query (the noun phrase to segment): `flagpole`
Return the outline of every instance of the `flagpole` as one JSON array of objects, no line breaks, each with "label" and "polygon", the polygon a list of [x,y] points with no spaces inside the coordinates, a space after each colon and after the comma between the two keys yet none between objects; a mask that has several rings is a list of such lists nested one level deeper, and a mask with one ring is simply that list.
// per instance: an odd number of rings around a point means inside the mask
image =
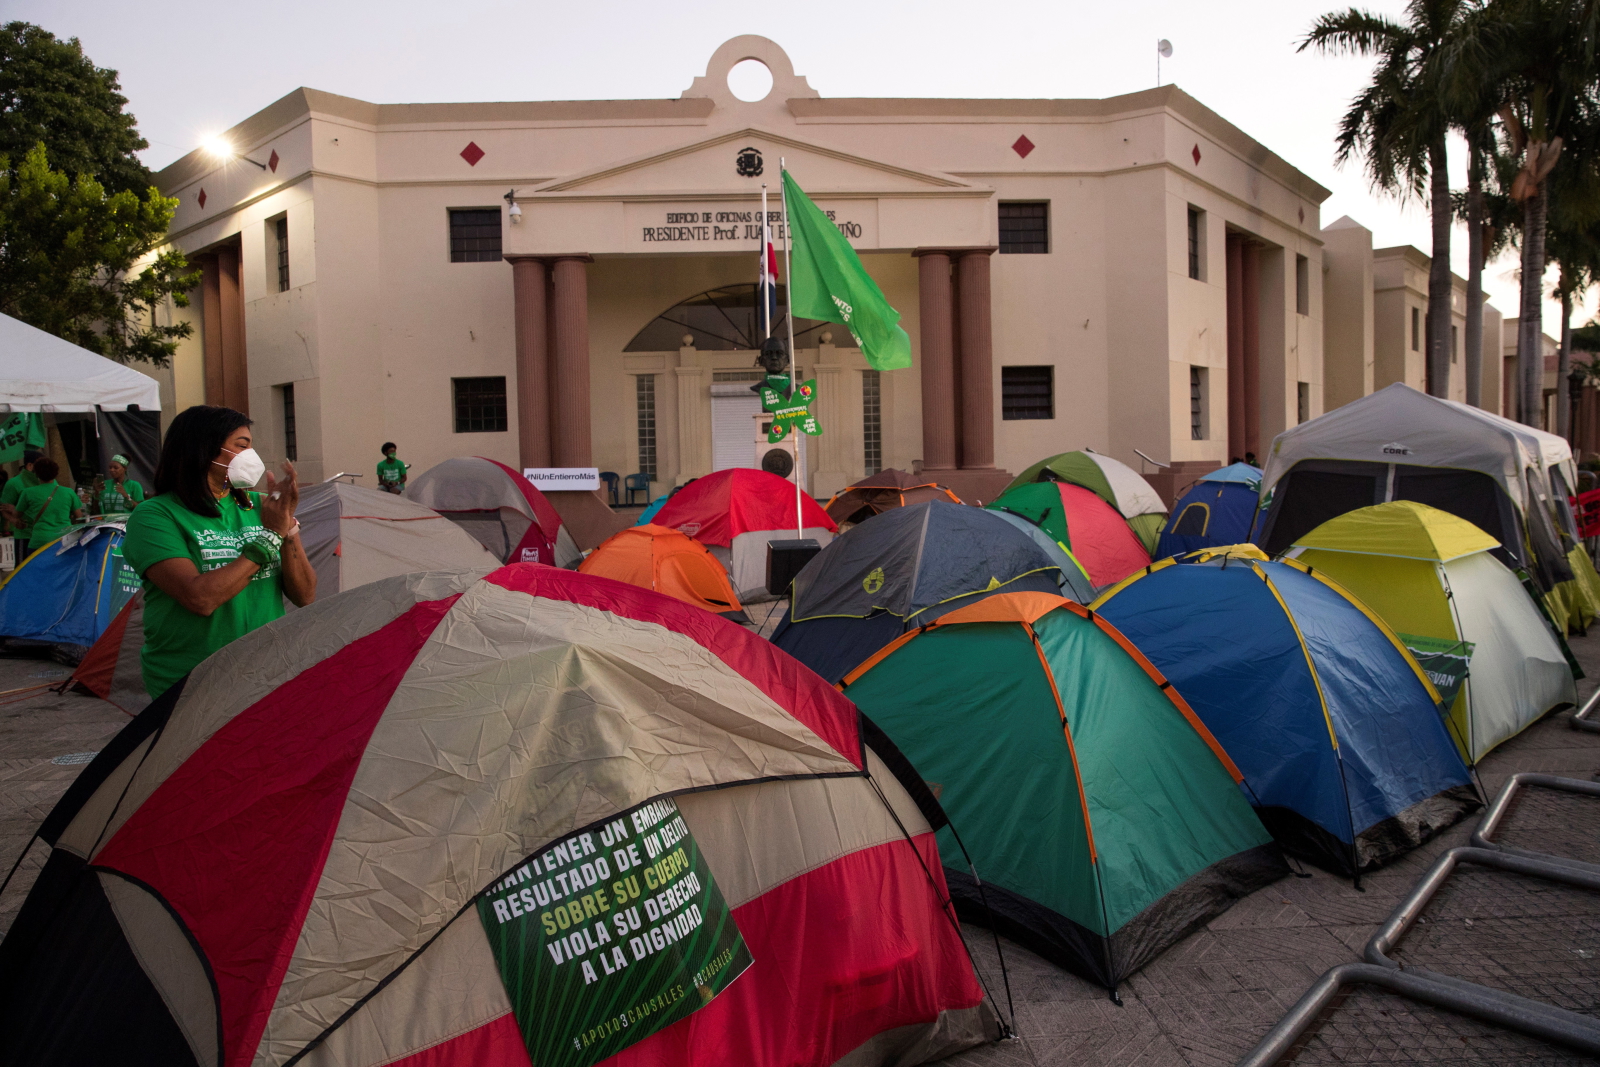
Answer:
[{"label": "flagpole", "polygon": [[[788,338],[788,348],[791,362],[790,397],[794,396],[797,387],[799,370],[796,352],[794,346],[794,319],[792,305],[792,275],[790,250],[791,234],[788,210],[786,184],[781,187],[785,253],[784,272],[786,283],[786,319]],[[802,480],[805,476],[804,461],[804,432],[796,425],[790,429],[796,436],[796,485],[797,539],[803,539]],[[786,160],[780,156],[780,176],[786,173]]]},{"label": "flagpole", "polygon": [[771,283],[767,278],[767,216],[768,208],[766,183],[762,183],[760,222],[758,228],[758,278],[762,279],[762,284],[758,286],[759,313],[764,326],[763,340],[770,338],[771,330],[770,308],[773,302],[767,288]]}]

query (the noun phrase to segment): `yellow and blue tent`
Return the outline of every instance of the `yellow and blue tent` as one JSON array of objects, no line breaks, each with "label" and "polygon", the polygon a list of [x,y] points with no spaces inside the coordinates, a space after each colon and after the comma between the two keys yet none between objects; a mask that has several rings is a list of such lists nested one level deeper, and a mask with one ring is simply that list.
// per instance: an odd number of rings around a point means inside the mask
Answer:
[{"label": "yellow and blue tent", "polygon": [[1203,476],[1179,499],[1161,532],[1155,557],[1159,559],[1213,547],[1238,544],[1248,541],[1256,513],[1262,472],[1252,465],[1240,461]]},{"label": "yellow and blue tent", "polygon": [[121,523],[98,523],[74,526],[62,536],[34,549],[0,585],[0,636],[46,642],[89,646],[95,643],[130,598],[139,591],[139,579],[120,554],[124,531]]},{"label": "yellow and blue tent", "polygon": [[1377,867],[1431,838],[1479,805],[1467,771],[1448,733],[1439,693],[1397,636],[1379,618],[1324,575],[1296,562],[1272,562],[1252,545],[1237,545],[1160,561],[1107,592],[1093,607],[1134,643],[1178,690],[1237,765],[1258,816],[1287,851],[1346,876]]}]

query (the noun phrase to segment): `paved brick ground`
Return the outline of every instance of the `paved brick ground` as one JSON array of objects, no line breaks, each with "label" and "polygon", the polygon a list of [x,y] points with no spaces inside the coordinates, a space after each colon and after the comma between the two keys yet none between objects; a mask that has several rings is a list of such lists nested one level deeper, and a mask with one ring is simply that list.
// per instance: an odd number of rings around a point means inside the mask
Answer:
[{"label": "paved brick ground", "polygon": [[[1466,841],[1471,820],[1399,863],[1364,880],[1365,893],[1319,870],[1309,878],[1288,878],[1249,897],[1130,979],[1119,1007],[1103,991],[1004,941],[1020,1039],[972,1051],[947,1062],[965,1067],[1024,1065],[1195,1067],[1232,1064],[1257,1042],[1320,973],[1339,962],[1356,961],[1367,938],[1440,851]],[[1484,957],[1462,976],[1548,996],[1576,1010],[1600,1015],[1600,908],[1583,894],[1472,873],[1430,906],[1427,919],[1397,950],[1442,971],[1468,946]],[[95,698],[44,691],[34,694],[0,693],[0,861],[7,870],[34,830],[80,768],[53,759],[98,750],[128,719],[120,712]],[[1379,1063],[1556,1064],[1588,1062],[1556,1049],[1376,992],[1358,989],[1330,1014],[1296,1063]],[[1571,731],[1564,712],[1499,748],[1481,767],[1482,783],[1492,798],[1511,772],[1533,770],[1584,778],[1600,772],[1600,735]],[[1530,791],[1509,818],[1499,839],[1508,844],[1545,850],[1561,846],[1578,859],[1600,860],[1600,803]],[[66,678],[67,669],[47,660],[0,656],[0,691]],[[36,845],[0,901],[0,933],[7,929],[44,855]],[[966,928],[974,956],[998,995],[1000,988],[996,951],[987,930]],[[1585,697],[1600,678],[1599,632],[1572,645],[1592,677],[1579,684]],[[1551,961],[1560,962],[1557,976],[1532,991],[1525,984]]]}]

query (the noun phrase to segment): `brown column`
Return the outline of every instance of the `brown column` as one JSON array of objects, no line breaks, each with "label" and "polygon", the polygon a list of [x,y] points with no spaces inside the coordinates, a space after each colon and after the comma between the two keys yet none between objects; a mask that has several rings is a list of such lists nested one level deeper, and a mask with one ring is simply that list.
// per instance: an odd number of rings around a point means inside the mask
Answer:
[{"label": "brown column", "polygon": [[990,251],[986,249],[963,251],[958,261],[960,317],[961,465],[963,469],[994,469],[994,400],[993,396]]},{"label": "brown column", "polygon": [[1227,403],[1228,411],[1227,434],[1229,460],[1242,459],[1246,449],[1245,434],[1244,345],[1242,266],[1243,238],[1230,232],[1226,237],[1226,308],[1227,330]]},{"label": "brown column", "polygon": [[917,252],[919,263],[919,301],[923,458],[923,470],[950,470],[957,466],[952,300],[949,254],[944,251]]},{"label": "brown column", "polygon": [[551,311],[554,336],[550,415],[553,465],[567,467],[592,466],[592,444],[590,422],[590,385],[586,255],[554,258],[551,269],[553,297]]},{"label": "brown column", "polygon": [[208,255],[199,258],[202,270],[201,295],[204,396],[204,404],[212,406],[225,406],[222,312],[218,263],[216,255]]},{"label": "brown column", "polygon": [[236,243],[220,249],[217,255],[221,330],[223,396],[225,405],[248,415],[249,409],[248,380],[245,338],[245,321],[240,272],[240,249]]},{"label": "brown column", "polygon": [[1242,320],[1244,415],[1244,448],[1247,453],[1254,453],[1258,464],[1262,463],[1260,433],[1261,400],[1260,383],[1260,248],[1253,243],[1245,242],[1242,249],[1241,291],[1243,310]]},{"label": "brown column", "polygon": [[517,377],[516,398],[519,432],[519,454],[522,467],[552,467],[549,400],[551,380],[547,316],[547,268],[543,262],[534,258],[512,259],[516,367]]}]

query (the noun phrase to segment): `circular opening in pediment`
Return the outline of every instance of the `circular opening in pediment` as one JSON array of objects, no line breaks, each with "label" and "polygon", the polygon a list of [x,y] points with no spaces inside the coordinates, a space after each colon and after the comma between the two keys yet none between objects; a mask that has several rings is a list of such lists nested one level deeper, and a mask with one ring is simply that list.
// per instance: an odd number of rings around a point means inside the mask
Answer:
[{"label": "circular opening in pediment", "polygon": [[757,102],[766,98],[772,90],[774,79],[771,71],[762,61],[755,59],[745,59],[734,65],[729,71],[727,78],[729,90],[738,99],[745,102]]}]

